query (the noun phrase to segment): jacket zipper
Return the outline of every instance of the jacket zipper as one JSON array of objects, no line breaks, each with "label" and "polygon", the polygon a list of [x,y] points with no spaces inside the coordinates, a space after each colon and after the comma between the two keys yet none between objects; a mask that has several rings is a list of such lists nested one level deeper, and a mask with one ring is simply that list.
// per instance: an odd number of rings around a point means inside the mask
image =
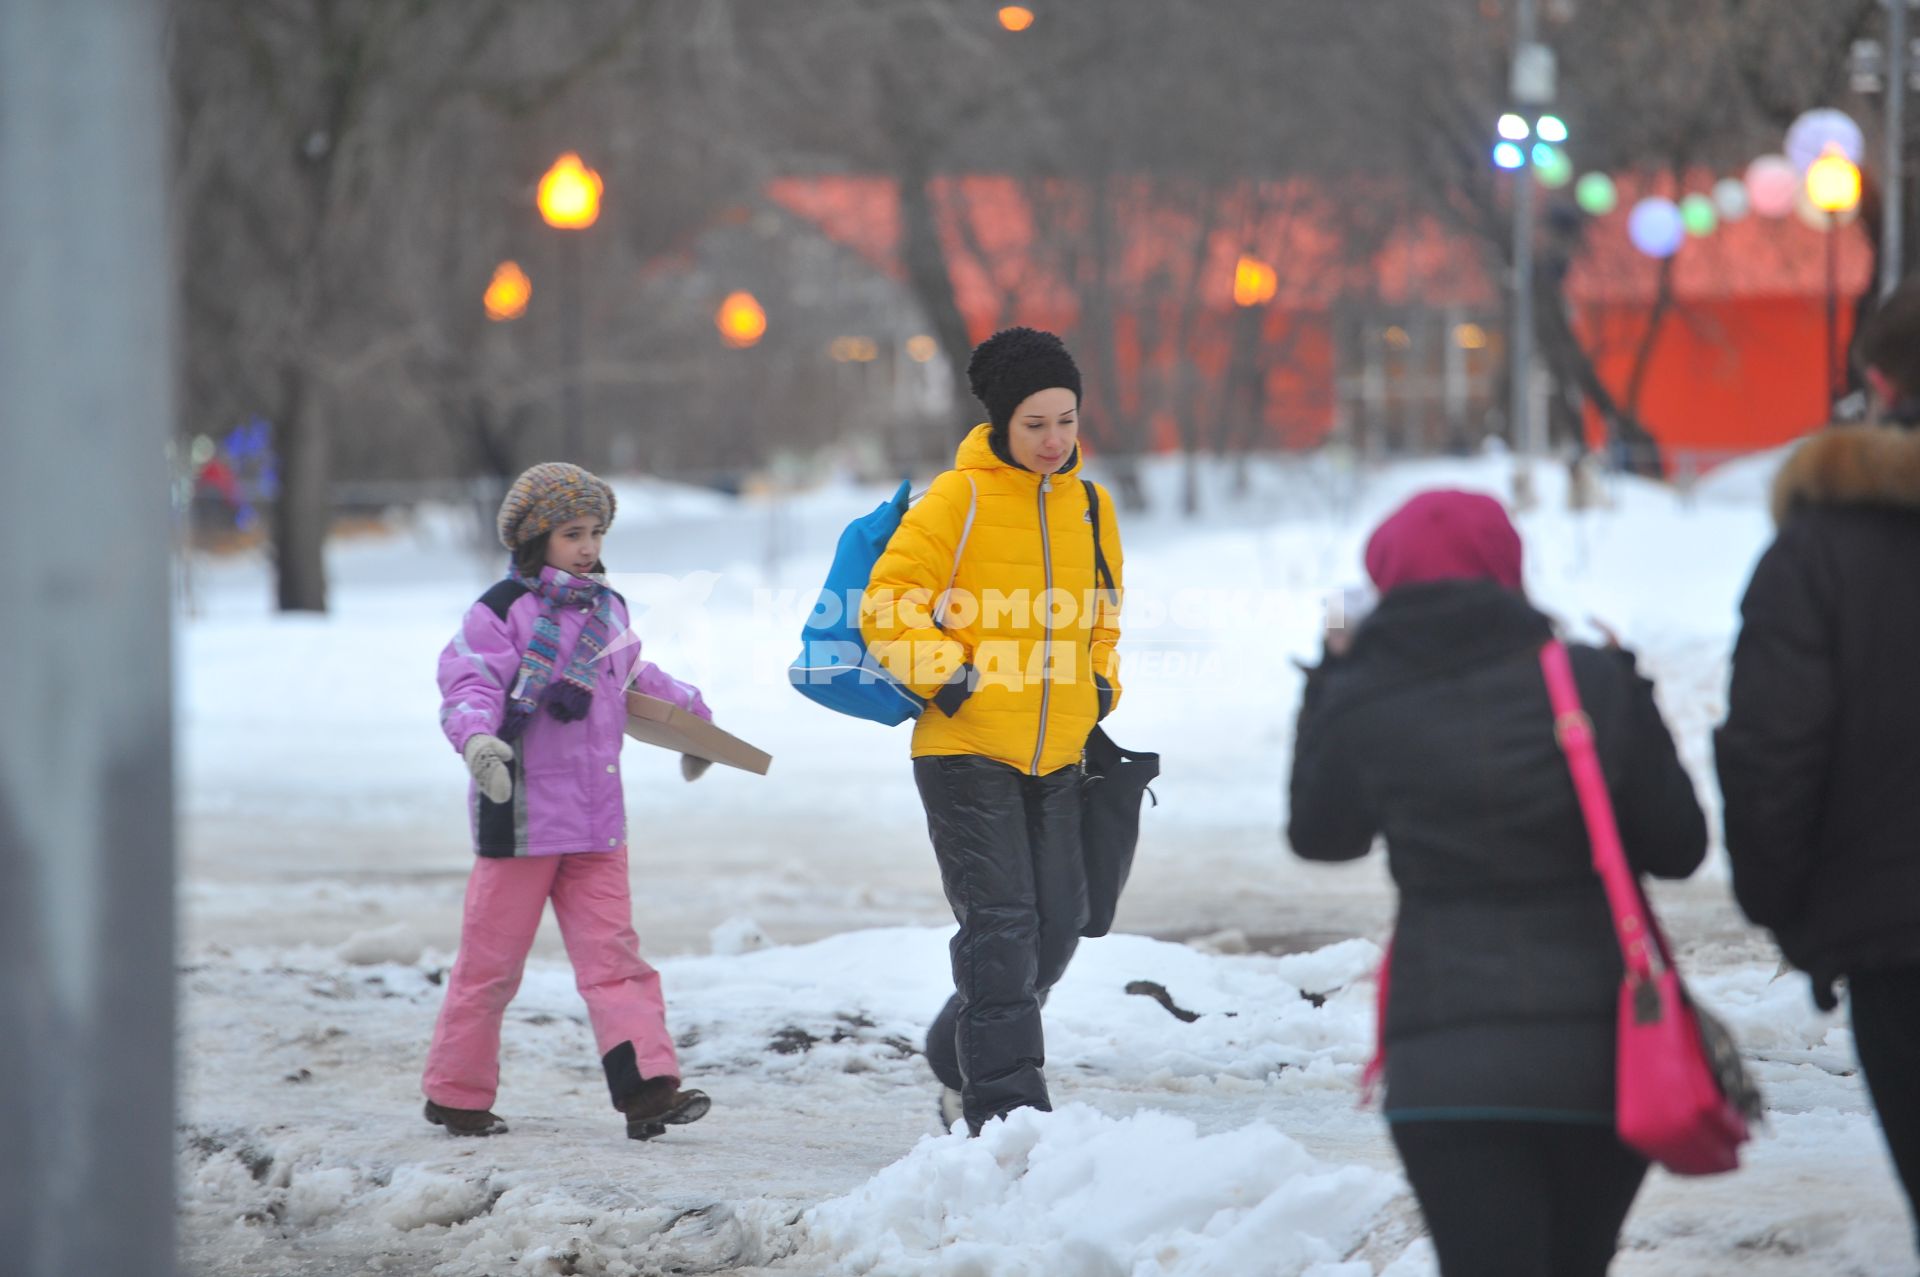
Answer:
[{"label": "jacket zipper", "polygon": [[1050,695],[1050,662],[1052,637],[1050,608],[1046,606],[1052,591],[1050,540],[1047,516],[1046,499],[1051,490],[1051,474],[1043,476],[1038,492],[1038,508],[1043,554],[1045,593],[1042,597],[1044,636],[1043,640],[1042,687],[1039,728],[1030,774],[1038,776],[1047,728],[1047,720]]}]

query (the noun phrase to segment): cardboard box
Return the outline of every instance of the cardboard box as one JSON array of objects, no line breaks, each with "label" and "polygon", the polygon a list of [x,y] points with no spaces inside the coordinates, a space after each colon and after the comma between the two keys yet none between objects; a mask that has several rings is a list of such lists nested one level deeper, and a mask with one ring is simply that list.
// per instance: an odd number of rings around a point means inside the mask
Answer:
[{"label": "cardboard box", "polygon": [[771,762],[770,755],[672,703],[630,690],[626,695],[627,709],[626,734],[642,742],[761,775],[766,775]]}]

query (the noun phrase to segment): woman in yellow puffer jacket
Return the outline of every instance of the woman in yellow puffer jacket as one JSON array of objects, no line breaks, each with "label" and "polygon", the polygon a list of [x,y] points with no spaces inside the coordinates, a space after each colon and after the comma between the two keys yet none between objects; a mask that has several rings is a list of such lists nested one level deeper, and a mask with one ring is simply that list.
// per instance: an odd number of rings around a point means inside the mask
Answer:
[{"label": "woman in yellow puffer jacket", "polygon": [[[1061,341],[1052,334],[1016,327],[996,334],[975,349],[969,379],[990,416],[961,442],[955,464],[906,515],[874,569],[862,606],[862,636],[885,668],[930,702],[913,730],[913,764],[944,886],[960,928],[951,945],[956,992],[928,1035],[927,1057],[976,1135],[986,1120],[1023,1106],[1048,1109],[1040,1005],[1070,959],[1088,912],[1079,830],[1081,758],[1090,731],[1119,701],[1117,660],[1122,558],[1113,505],[1102,488],[1079,478],[1079,371]],[[942,1111],[954,1120],[950,1094]]]}]

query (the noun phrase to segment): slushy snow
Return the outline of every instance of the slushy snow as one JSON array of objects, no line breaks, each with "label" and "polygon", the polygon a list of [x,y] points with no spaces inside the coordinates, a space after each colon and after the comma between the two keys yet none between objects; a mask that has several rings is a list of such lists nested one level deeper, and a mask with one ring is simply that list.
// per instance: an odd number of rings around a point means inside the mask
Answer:
[{"label": "slushy snow", "polygon": [[[464,610],[498,572],[452,511],[426,511],[391,535],[330,546],[335,610],[325,619],[275,616],[263,563],[196,559],[178,623],[183,831],[179,1161],[183,1270],[205,1277],[691,1273],[1282,1274],[1292,1277],[1431,1277],[1436,1269],[1378,1115],[1357,1108],[1356,1078],[1372,1047],[1373,976],[1394,904],[1381,856],[1342,867],[1298,863],[1280,841],[1299,661],[1315,659],[1327,595],[1360,580],[1359,545],[1372,522],[1413,491],[1442,484],[1506,494],[1510,463],[1484,457],[1356,471],[1317,461],[1254,464],[1240,494],[1226,468],[1204,472],[1207,518],[1126,517],[1125,702],[1107,726],[1123,744],[1160,751],[1164,768],[1114,936],[1085,943],[1045,1012],[1053,1114],[1021,1113],[974,1141],[941,1130],[920,1040],[947,993],[950,923],[906,762],[906,734],[836,717],[792,694],[783,675],[840,527],[888,494],[840,487],[777,501],[626,483],[605,552],[634,605],[647,657],[702,686],[721,723],[774,754],[766,779],[720,768],[687,785],[672,755],[633,744],[624,752],[636,925],[663,982],[688,1081],[715,1096],[709,1118],[646,1144],[625,1140],[558,937],[545,925],[503,1034],[500,1138],[456,1141],[420,1119],[419,1073],[455,946],[467,866],[464,768],[437,730],[433,661]],[[1911,1229],[1863,1090],[1844,1017],[1822,1015],[1732,905],[1719,852],[1693,881],[1654,891],[1697,994],[1731,1023],[1768,1095],[1769,1121],[1739,1174],[1694,1181],[1654,1173],[1626,1226],[1618,1277],[1740,1272],[1743,1277],[1911,1277]],[[1705,479],[1690,496],[1629,479],[1612,483],[1608,508],[1569,514],[1561,471],[1537,473],[1540,508],[1522,515],[1529,594],[1581,636],[1596,616],[1638,649],[1711,816],[1718,817],[1707,733],[1720,716],[1739,593],[1768,533],[1765,458]],[[1178,509],[1175,467],[1146,473],[1158,510]]]}]

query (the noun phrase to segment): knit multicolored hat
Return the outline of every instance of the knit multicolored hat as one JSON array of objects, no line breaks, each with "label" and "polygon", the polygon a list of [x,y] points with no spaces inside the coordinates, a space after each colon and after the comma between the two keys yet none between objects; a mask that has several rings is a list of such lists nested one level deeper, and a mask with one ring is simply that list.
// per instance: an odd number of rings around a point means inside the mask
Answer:
[{"label": "knit multicolored hat", "polygon": [[499,539],[510,552],[561,525],[584,516],[597,516],[605,527],[611,527],[617,503],[609,485],[589,471],[571,463],[549,462],[533,465],[517,478],[502,504],[497,521]]},{"label": "knit multicolored hat", "polygon": [[1005,436],[1012,414],[1026,398],[1040,391],[1058,387],[1070,390],[1078,401],[1082,394],[1082,381],[1077,365],[1059,337],[1052,333],[1025,327],[1014,327],[999,331],[975,348],[967,370],[971,390],[986,408],[995,433]]}]

